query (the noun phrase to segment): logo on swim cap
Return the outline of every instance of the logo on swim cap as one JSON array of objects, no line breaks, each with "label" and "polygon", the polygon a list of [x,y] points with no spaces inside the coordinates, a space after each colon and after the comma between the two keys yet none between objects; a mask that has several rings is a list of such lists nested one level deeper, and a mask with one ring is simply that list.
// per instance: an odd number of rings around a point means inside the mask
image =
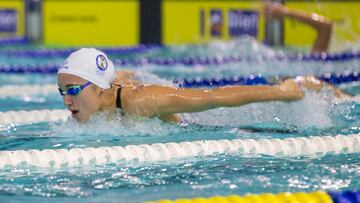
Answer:
[{"label": "logo on swim cap", "polygon": [[102,76],[104,76],[104,74],[108,66],[108,63],[104,55],[98,55],[96,58],[96,64],[98,68],[99,69],[95,72],[99,75]]},{"label": "logo on swim cap", "polygon": [[96,58],[96,62],[97,66],[100,70],[105,71],[107,69],[108,65],[107,61],[105,57],[106,56],[100,55],[99,54]]}]

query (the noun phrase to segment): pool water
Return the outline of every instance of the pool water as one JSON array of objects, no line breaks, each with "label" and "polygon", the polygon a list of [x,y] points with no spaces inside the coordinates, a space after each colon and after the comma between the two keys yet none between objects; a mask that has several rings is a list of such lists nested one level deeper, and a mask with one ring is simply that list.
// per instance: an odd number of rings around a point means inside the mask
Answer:
[{"label": "pool water", "polygon": [[[141,163],[136,161],[106,165],[56,169],[49,169],[26,167],[18,167],[0,171],[0,200],[7,202],[25,201],[30,202],[140,202],[149,200],[184,198],[205,196],[271,192],[275,193],[287,191],[292,192],[321,190],[332,191],[352,190],[360,188],[360,160],[359,153],[349,154],[344,153],[319,156],[275,157],[264,155],[249,156],[232,154],[220,154],[167,161]],[[353,101],[341,101],[333,96],[331,90],[326,89],[317,93],[306,91],[306,96],[303,100],[291,103],[275,102],[252,104],[234,108],[222,108],[194,114],[182,114],[182,125],[165,123],[157,119],[151,119],[128,116],[109,119],[103,114],[96,115],[87,124],[79,124],[70,119],[65,122],[46,122],[27,124],[0,125],[0,150],[57,149],[109,146],[115,146],[203,140],[281,138],[356,134],[360,133],[360,103]],[[170,67],[157,65],[131,66],[126,68],[136,71],[136,77],[144,82],[177,86],[171,82],[175,79],[244,76],[252,74],[260,74],[267,77],[313,74],[318,75],[328,72],[342,73],[348,71],[359,71],[359,59],[342,62],[325,62],[248,60],[224,65],[194,66],[175,65]],[[209,57],[229,55],[234,53],[255,58],[260,55],[270,55],[286,51],[273,50],[247,38],[232,42],[219,42],[203,45],[187,45],[152,49],[145,52],[111,56],[112,59],[123,58],[207,56]],[[41,109],[65,109],[60,96],[56,92],[36,95],[25,93],[19,96],[0,96],[0,112]],[[56,84],[56,75],[46,74],[0,74],[0,86],[26,84]],[[1,64],[22,64],[60,63],[61,58],[42,57],[38,59],[24,56],[15,58],[1,53],[7,50],[0,52]],[[341,84],[342,89],[360,97],[360,82]]]}]

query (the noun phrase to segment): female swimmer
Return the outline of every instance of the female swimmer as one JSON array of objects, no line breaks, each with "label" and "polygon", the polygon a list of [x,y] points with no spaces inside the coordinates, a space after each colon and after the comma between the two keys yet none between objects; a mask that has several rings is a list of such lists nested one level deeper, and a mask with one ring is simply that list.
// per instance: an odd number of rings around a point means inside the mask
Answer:
[{"label": "female swimmer", "polygon": [[[194,112],[198,112],[219,107],[230,107],[239,106],[255,102],[274,101],[283,101],[287,102],[301,99],[305,96],[298,83],[291,79],[286,80],[278,85],[268,86],[229,86],[211,89],[189,89],[147,84],[142,84],[131,79],[132,73],[124,71],[115,72],[113,63],[107,57],[104,53],[93,48],[83,48],[72,53],[65,61],[63,65],[58,71],[58,84],[60,93],[63,97],[64,103],[71,112],[73,118],[80,122],[86,122],[94,113],[102,111],[111,111],[119,108],[124,112],[128,114],[150,117],[158,117],[163,120],[168,121],[178,122],[177,113]],[[312,77],[302,79],[304,85],[316,90],[320,89],[324,84]]]}]

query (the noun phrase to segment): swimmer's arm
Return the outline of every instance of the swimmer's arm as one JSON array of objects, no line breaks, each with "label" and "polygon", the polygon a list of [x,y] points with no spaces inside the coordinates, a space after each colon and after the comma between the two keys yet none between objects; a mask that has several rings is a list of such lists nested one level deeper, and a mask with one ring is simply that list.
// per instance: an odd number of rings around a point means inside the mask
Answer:
[{"label": "swimmer's arm", "polygon": [[327,52],[328,48],[330,42],[332,30],[332,21],[322,16],[315,13],[308,13],[301,11],[295,10],[291,10],[279,3],[268,3],[270,2],[264,4],[264,8],[263,9],[266,17],[271,18],[279,18],[288,17],[295,20],[302,22],[311,26],[317,31],[317,37],[313,45],[312,49],[312,53],[316,53]]},{"label": "swimmer's arm", "polygon": [[138,99],[132,104],[135,106],[141,106],[136,113],[145,116],[161,116],[175,113],[198,112],[219,107],[230,107],[239,106],[255,102],[272,101],[291,101],[300,99],[303,97],[303,93],[297,84],[292,80],[289,80],[280,85],[270,86],[231,86],[216,88],[211,90],[195,89],[177,89],[169,87],[159,86],[149,86],[143,93],[147,95]]},{"label": "swimmer's arm", "polygon": [[317,53],[326,52],[328,49],[331,37],[332,29],[332,22],[324,17],[315,13],[313,13],[309,14],[301,11],[292,11],[287,13],[287,16],[305,23],[313,27],[317,32],[317,36],[312,48],[312,53]]}]

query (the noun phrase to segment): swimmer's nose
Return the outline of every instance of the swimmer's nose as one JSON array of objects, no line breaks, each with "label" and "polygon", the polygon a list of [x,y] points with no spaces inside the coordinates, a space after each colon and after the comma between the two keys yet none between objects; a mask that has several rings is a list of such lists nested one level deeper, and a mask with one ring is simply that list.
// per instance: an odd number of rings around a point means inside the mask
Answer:
[{"label": "swimmer's nose", "polygon": [[63,98],[65,106],[66,105],[71,105],[73,102],[73,97],[68,95],[64,95]]}]

